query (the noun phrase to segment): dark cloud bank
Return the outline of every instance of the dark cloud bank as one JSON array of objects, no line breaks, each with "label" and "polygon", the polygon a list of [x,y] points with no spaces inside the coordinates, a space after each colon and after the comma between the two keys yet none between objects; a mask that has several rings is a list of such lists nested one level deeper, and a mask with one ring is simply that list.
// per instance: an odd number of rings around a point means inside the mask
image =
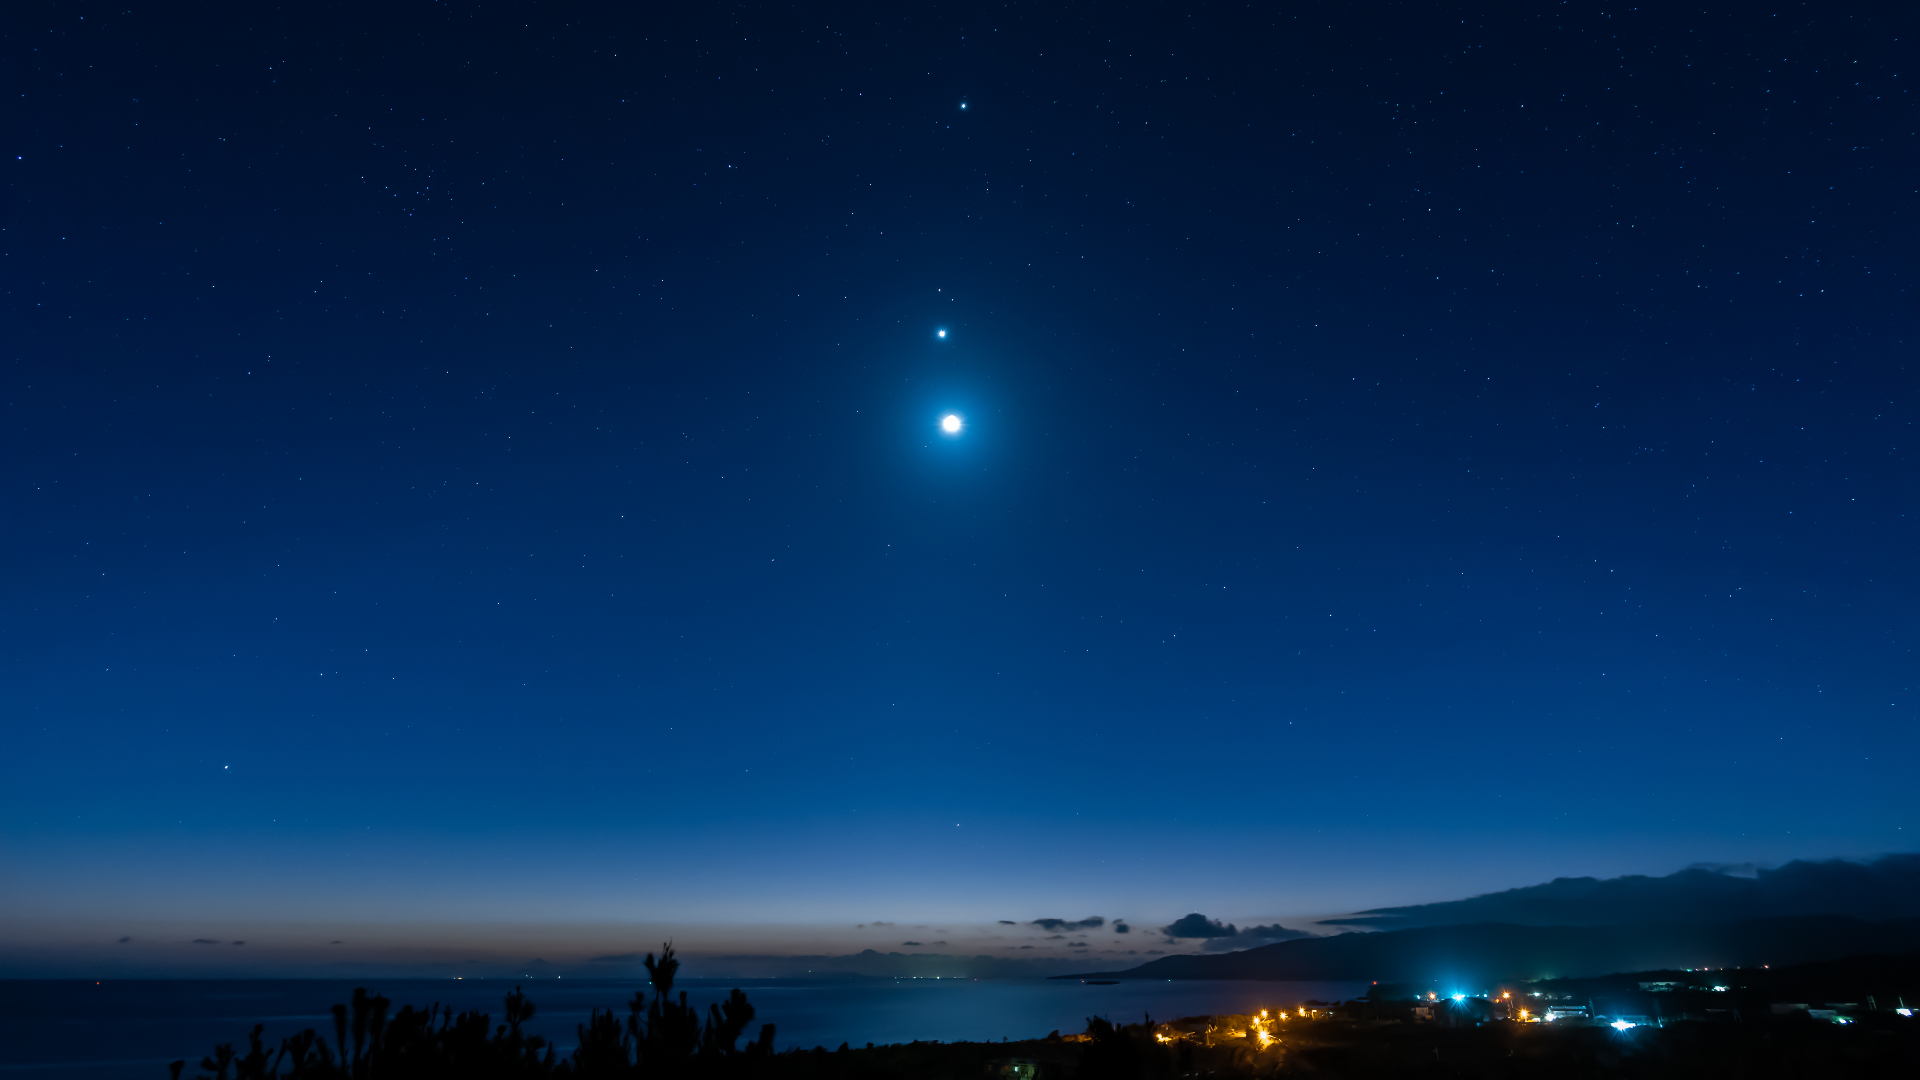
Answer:
[{"label": "dark cloud bank", "polygon": [[1029,925],[1042,929],[1055,932],[1094,929],[1104,926],[1106,921],[1103,917],[1094,916],[1079,920],[1068,920],[1056,918],[1045,918],[1033,920]]},{"label": "dark cloud bank", "polygon": [[1283,941],[1316,936],[1308,932],[1290,929],[1277,924],[1253,926],[1242,929],[1232,925],[1209,919],[1198,913],[1191,913],[1160,929],[1170,940],[1201,939],[1203,950],[1211,952],[1237,950]]}]

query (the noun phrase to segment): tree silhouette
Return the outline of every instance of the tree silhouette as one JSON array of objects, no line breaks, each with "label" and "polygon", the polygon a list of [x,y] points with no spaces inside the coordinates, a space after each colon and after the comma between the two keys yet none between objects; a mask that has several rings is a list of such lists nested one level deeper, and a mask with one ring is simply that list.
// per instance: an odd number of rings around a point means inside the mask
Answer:
[{"label": "tree silhouette", "polygon": [[1154,1024],[1148,1016],[1142,1024],[1116,1025],[1101,1017],[1089,1017],[1087,1031],[1090,1040],[1083,1044],[1079,1080],[1159,1080],[1172,1074],[1172,1064],[1169,1052],[1154,1040]]}]

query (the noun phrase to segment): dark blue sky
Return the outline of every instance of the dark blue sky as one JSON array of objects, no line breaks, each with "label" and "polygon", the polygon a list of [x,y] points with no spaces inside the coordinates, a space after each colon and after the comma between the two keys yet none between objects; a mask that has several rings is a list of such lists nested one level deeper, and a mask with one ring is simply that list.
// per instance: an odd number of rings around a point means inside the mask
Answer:
[{"label": "dark blue sky", "polygon": [[1574,3],[1496,19],[1462,5],[1014,6],[613,12],[550,5],[406,4],[310,11],[46,4],[5,31],[5,321],[0,833],[12,919],[86,937],[133,920],[418,919],[847,925],[872,919],[1283,917],[1448,898],[1552,877],[1914,848],[1915,386],[1913,15],[1887,7],[1723,4],[1678,11]]}]

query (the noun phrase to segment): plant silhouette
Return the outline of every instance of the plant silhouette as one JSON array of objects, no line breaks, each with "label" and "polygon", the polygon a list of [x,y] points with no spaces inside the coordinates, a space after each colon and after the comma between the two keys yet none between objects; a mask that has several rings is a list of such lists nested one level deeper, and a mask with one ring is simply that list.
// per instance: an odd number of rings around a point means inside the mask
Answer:
[{"label": "plant silhouette", "polygon": [[[537,1010],[518,988],[505,997],[501,1015],[402,1006],[362,989],[333,1010],[330,1037],[306,1029],[271,1046],[255,1024],[242,1044],[218,1045],[192,1080],[893,1080],[1275,1080],[1283,1076],[1386,1080],[1444,1076],[1460,1080],[1697,1080],[1700,1076],[1777,1080],[1911,1077],[1920,1058],[1920,1021],[1900,1013],[1915,999],[1920,958],[1861,957],[1780,970],[1746,970],[1730,991],[1672,991],[1657,1001],[1673,1006],[1663,1022],[1622,1033],[1605,1024],[1420,1019],[1383,985],[1364,998],[1322,1008],[1287,1025],[1282,1037],[1255,1041],[1248,1033],[1217,1026],[1214,1017],[1187,1017],[1166,1026],[1089,1017],[1084,1036],[995,1043],[918,1041],[879,1046],[773,1050],[773,1025],[743,1044],[757,1012],[739,989],[701,1011],[674,984],[680,966],[670,943],[645,959],[649,985],[630,999],[625,1016],[595,1009],[577,1028],[578,1047],[564,1057],[528,1027]],[[1848,1024],[1818,1024],[1807,1009],[1776,1015],[1772,1001],[1831,1001],[1842,994],[1868,1002]],[[1634,975],[1560,981],[1554,985],[1638,1000]],[[185,1060],[171,1063],[173,1080],[184,1080]]]},{"label": "plant silhouette", "polygon": [[[523,1026],[536,1015],[536,1007],[518,987],[504,997],[502,1024],[493,1025],[489,1014],[403,1006],[389,1018],[390,1000],[357,988],[350,1003],[332,1006],[333,1043],[309,1028],[282,1040],[276,1052],[262,1043],[263,1025],[253,1026],[244,1055],[228,1042],[200,1061],[196,1080],[533,1080],[537,1078],[667,1080],[748,1080],[773,1054],[774,1024],[762,1025],[758,1039],[742,1048],[738,1042],[756,1013],[743,992],[735,988],[724,1002],[710,1007],[705,1022],[684,991],[671,996],[678,963],[668,942],[657,960],[651,952],[645,960],[653,997],[643,991],[632,998],[624,1025],[609,1011],[594,1010],[588,1022],[577,1027],[578,1047],[562,1060],[544,1038],[523,1033]],[[180,1080],[186,1061],[171,1063],[172,1080]]]},{"label": "plant silhouette", "polygon": [[1154,1024],[1149,1016],[1142,1024],[1116,1025],[1101,1017],[1089,1017],[1086,1033],[1089,1038],[1083,1045],[1078,1080],[1158,1080],[1173,1074],[1169,1052],[1154,1041]]}]

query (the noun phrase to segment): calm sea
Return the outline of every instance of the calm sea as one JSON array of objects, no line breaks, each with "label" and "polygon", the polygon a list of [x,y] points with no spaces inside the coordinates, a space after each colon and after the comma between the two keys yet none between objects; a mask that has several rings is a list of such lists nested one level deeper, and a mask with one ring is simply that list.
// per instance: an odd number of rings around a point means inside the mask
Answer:
[{"label": "calm sea", "polygon": [[[39,1080],[111,1080],[166,1077],[166,1063],[183,1057],[194,1065],[220,1041],[243,1045],[252,1024],[263,1022],[268,1043],[311,1026],[332,1041],[331,1004],[348,1001],[355,985],[364,985],[401,1005],[434,1003],[501,1016],[501,1000],[513,980],[246,980],[126,980],[101,982],[0,981],[0,1077]],[[1226,1013],[1287,1006],[1306,1000],[1339,1000],[1364,994],[1366,984],[1217,981],[1126,982],[1095,987],[1066,980],[905,980],[759,981],[686,980],[683,987],[697,1004],[719,1001],[732,986],[742,986],[757,1009],[756,1023],[774,1022],[780,1048],[899,1042],[1020,1039],[1083,1030],[1090,1015],[1119,1021]],[[613,1007],[623,1016],[637,981],[523,979],[519,984],[539,1008],[531,1030],[554,1040],[564,1055],[591,1009]]]}]

